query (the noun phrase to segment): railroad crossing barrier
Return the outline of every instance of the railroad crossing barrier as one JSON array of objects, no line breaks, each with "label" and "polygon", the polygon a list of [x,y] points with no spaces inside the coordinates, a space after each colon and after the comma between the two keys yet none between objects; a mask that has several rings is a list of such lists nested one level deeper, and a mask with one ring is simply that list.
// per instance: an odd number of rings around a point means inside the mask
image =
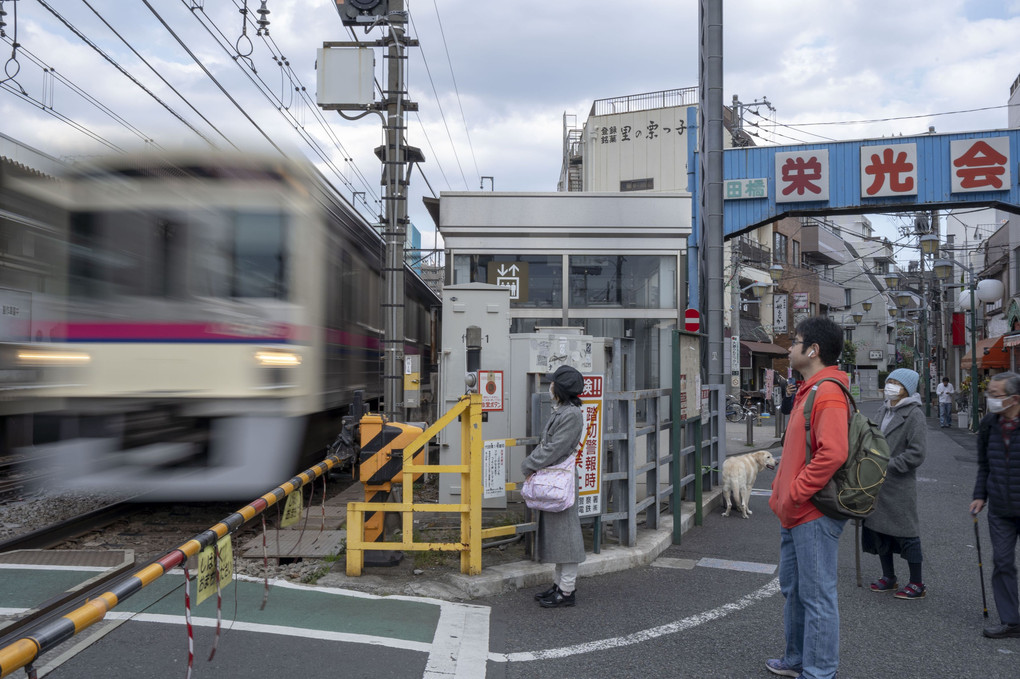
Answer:
[{"label": "railroad crossing barrier", "polygon": [[[350,576],[361,576],[364,567],[365,551],[388,550],[423,551],[459,551],[461,555],[461,573],[476,574],[481,572],[482,540],[534,531],[537,524],[531,523],[482,529],[482,408],[480,394],[464,395],[446,414],[404,447],[401,453],[403,461],[401,476],[402,496],[401,502],[348,502],[346,574]],[[413,479],[424,473],[456,473],[461,475],[461,502],[457,504],[417,503],[413,502]],[[459,416],[461,423],[461,463],[456,465],[430,465],[417,462],[416,458],[427,443]],[[460,542],[414,542],[413,519],[415,513],[456,513],[460,515]],[[384,512],[401,513],[401,541],[367,540],[365,516]],[[537,440],[508,439],[507,446],[532,444]],[[516,484],[505,484],[508,490],[516,489]]]},{"label": "railroad crossing barrier", "polygon": [[39,656],[103,619],[118,603],[137,593],[173,568],[184,564],[189,557],[195,556],[205,548],[213,546],[223,537],[234,533],[253,518],[318,478],[343,461],[337,455],[331,455],[323,461],[299,474],[158,559],[140,570],[115,582],[109,590],[63,616],[46,622],[27,635],[0,649],[0,678],[8,676],[18,669],[27,667],[30,677],[34,675],[31,665]]}]

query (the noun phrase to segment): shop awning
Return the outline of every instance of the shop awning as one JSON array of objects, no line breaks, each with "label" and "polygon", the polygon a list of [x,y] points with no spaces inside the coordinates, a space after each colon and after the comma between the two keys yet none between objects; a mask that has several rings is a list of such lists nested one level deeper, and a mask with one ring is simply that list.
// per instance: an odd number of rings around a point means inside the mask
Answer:
[{"label": "shop awning", "polygon": [[763,354],[786,357],[788,353],[787,349],[775,344],[762,342],[750,341],[741,340],[741,346],[752,353]]},{"label": "shop awning", "polygon": [[1003,336],[1003,347],[1007,349],[1013,347],[1020,346],[1020,332],[1008,334]]},{"label": "shop awning", "polygon": [[[1003,348],[1004,336],[994,337],[977,341],[978,369],[1008,370],[1009,366],[1009,356]],[[972,358],[970,352],[961,359],[961,369],[970,370]]]}]

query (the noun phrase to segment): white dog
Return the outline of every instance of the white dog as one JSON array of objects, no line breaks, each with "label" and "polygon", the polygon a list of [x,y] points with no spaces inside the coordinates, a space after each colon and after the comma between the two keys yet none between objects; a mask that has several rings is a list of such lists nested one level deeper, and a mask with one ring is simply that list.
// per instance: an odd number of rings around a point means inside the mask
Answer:
[{"label": "white dog", "polygon": [[722,483],[722,491],[726,506],[723,516],[729,516],[731,507],[738,506],[742,514],[743,518],[747,519],[752,512],[748,507],[749,499],[754,482],[759,472],[764,468],[775,469],[776,461],[770,452],[765,449],[754,452],[727,458],[723,464]]}]

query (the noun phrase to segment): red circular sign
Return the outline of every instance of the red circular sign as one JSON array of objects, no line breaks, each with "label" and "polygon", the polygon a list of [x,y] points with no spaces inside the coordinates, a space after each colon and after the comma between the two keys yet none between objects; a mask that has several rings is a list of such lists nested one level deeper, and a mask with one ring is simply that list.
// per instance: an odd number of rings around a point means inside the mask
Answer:
[{"label": "red circular sign", "polygon": [[684,328],[687,332],[700,332],[700,314],[697,309],[689,308],[685,310],[684,316],[685,322]]}]

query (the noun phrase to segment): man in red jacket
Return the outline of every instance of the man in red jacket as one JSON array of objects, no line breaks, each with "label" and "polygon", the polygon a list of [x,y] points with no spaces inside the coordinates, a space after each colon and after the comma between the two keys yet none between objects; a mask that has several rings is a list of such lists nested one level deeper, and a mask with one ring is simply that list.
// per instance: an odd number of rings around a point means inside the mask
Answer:
[{"label": "man in red jacket", "polygon": [[[775,674],[810,679],[829,679],[835,675],[839,658],[839,624],[837,600],[837,565],[838,541],[846,521],[830,519],[815,508],[811,499],[847,460],[849,406],[840,387],[830,382],[818,384],[825,377],[835,378],[848,386],[847,375],[836,368],[843,346],[843,332],[836,323],[826,317],[812,317],[798,324],[793,342],[788,351],[791,367],[804,377],[797,390],[769,505],[781,521],[780,586],[785,599],[784,616],[786,648],[782,658],[766,660],[766,667]],[[817,393],[811,413],[812,457],[810,464],[806,464],[805,402],[812,391]]]}]

